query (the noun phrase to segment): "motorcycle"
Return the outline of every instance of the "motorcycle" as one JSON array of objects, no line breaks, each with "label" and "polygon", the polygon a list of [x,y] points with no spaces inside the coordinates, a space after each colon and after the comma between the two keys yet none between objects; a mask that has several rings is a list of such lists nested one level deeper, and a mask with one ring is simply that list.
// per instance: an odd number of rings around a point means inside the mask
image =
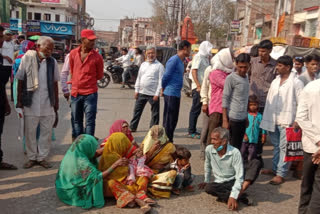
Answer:
[{"label": "motorcycle", "polygon": [[[120,64],[116,62],[114,62],[109,65],[108,65],[106,69],[111,75],[111,77],[113,81],[113,83],[121,83],[122,81],[122,74],[124,71],[124,70]],[[130,79],[126,82],[128,83],[131,84],[134,84],[138,74],[139,68],[138,66],[131,66],[129,72],[127,79]],[[130,78],[131,76],[131,80]]]},{"label": "motorcycle", "polygon": [[107,61],[107,65],[104,66],[104,77],[103,75],[102,79],[98,80],[97,84],[99,88],[106,88],[109,84],[111,80],[111,78],[109,74],[107,72],[108,63]]}]

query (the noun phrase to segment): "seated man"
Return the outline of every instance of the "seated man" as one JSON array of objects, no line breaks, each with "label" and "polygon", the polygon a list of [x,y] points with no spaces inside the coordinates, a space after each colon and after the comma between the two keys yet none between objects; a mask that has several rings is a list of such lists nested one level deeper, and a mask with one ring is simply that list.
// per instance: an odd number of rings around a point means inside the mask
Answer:
[{"label": "seated man", "polygon": [[[199,188],[202,189],[204,188],[207,193],[218,197],[217,201],[223,202],[227,202],[229,209],[233,210],[237,210],[238,206],[238,202],[237,201],[240,195],[241,190],[243,182],[244,173],[244,169],[241,155],[240,151],[234,147],[228,144],[229,138],[229,132],[226,128],[218,127],[213,130],[211,134],[211,145],[206,146],[205,157],[205,178],[204,183],[199,184]],[[214,177],[214,182],[210,183],[209,184],[211,175],[212,173]]]}]

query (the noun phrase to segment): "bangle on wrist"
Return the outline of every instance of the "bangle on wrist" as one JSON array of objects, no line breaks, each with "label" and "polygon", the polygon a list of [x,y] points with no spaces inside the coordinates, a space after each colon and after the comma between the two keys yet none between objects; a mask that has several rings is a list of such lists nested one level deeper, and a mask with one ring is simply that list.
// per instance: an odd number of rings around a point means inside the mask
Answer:
[{"label": "bangle on wrist", "polygon": [[110,174],[114,171],[114,168],[112,166],[107,169],[107,173]]}]

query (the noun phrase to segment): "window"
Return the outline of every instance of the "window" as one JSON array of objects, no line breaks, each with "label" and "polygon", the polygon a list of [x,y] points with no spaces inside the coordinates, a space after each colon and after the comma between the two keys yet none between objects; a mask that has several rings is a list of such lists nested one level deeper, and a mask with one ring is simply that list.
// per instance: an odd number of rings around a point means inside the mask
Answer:
[{"label": "window", "polygon": [[19,11],[16,11],[16,17],[18,20],[19,16]]},{"label": "window", "polygon": [[37,20],[41,20],[41,13],[34,13],[34,19]]},{"label": "window", "polygon": [[32,12],[28,12],[28,20],[32,20],[33,19],[32,14]]},{"label": "window", "polygon": [[55,20],[56,22],[60,22],[60,15],[56,14],[55,16]]},{"label": "window", "polygon": [[44,14],[44,20],[47,21],[51,21],[51,14]]},{"label": "window", "polygon": [[57,9],[54,7],[49,8],[52,10],[53,10]]}]

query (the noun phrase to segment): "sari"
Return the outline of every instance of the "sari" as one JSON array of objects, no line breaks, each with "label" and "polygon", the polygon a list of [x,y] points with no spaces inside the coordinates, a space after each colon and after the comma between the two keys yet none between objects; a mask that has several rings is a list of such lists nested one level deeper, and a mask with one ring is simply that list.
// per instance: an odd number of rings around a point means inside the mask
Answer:
[{"label": "sari", "polygon": [[90,135],[82,134],[71,145],[61,163],[55,182],[57,195],[61,201],[69,205],[78,206],[87,209],[94,207],[102,208],[105,203],[103,193],[103,181],[102,172],[97,169],[97,161],[95,157],[95,153],[98,146],[98,143],[96,139]]},{"label": "sari", "polygon": [[164,166],[174,161],[172,155],[175,153],[176,149],[173,143],[168,142],[168,138],[165,132],[164,127],[158,125],[154,125],[149,131],[142,143],[144,155],[148,153],[154,144],[158,142],[160,143],[160,147],[155,151],[151,154],[147,154],[150,156],[147,165],[153,170],[155,174],[150,183],[148,189],[151,194],[156,197],[161,198],[170,198],[171,194],[172,186],[175,180],[176,174],[176,170],[171,170],[166,172],[160,173],[160,169],[154,169],[153,167],[158,164],[164,165]]},{"label": "sari", "polygon": [[[113,170],[103,182],[104,184],[104,194],[106,197],[110,197],[114,196],[117,201],[117,207],[124,207],[131,202],[137,197],[143,200],[143,199],[147,197],[146,194],[148,182],[148,177],[139,177],[134,185],[125,185],[126,178],[129,174],[129,166],[119,166]],[[104,147],[103,153],[99,163],[99,170],[103,171],[108,169],[119,159],[124,157],[129,159],[132,156],[133,152],[136,148],[130,141],[126,135],[121,132],[116,132],[109,137],[107,142]]]},{"label": "sari", "polygon": [[[127,124],[129,126],[128,122],[124,120],[116,120],[112,125],[109,130],[109,134],[108,137],[105,138],[101,144],[100,147],[103,147],[106,143],[107,142],[109,137],[114,133],[118,132],[122,132],[123,124]],[[125,134],[128,138],[131,141],[129,142],[133,142],[134,141],[134,137],[133,137],[131,132],[129,128],[126,134],[125,132]]]}]

